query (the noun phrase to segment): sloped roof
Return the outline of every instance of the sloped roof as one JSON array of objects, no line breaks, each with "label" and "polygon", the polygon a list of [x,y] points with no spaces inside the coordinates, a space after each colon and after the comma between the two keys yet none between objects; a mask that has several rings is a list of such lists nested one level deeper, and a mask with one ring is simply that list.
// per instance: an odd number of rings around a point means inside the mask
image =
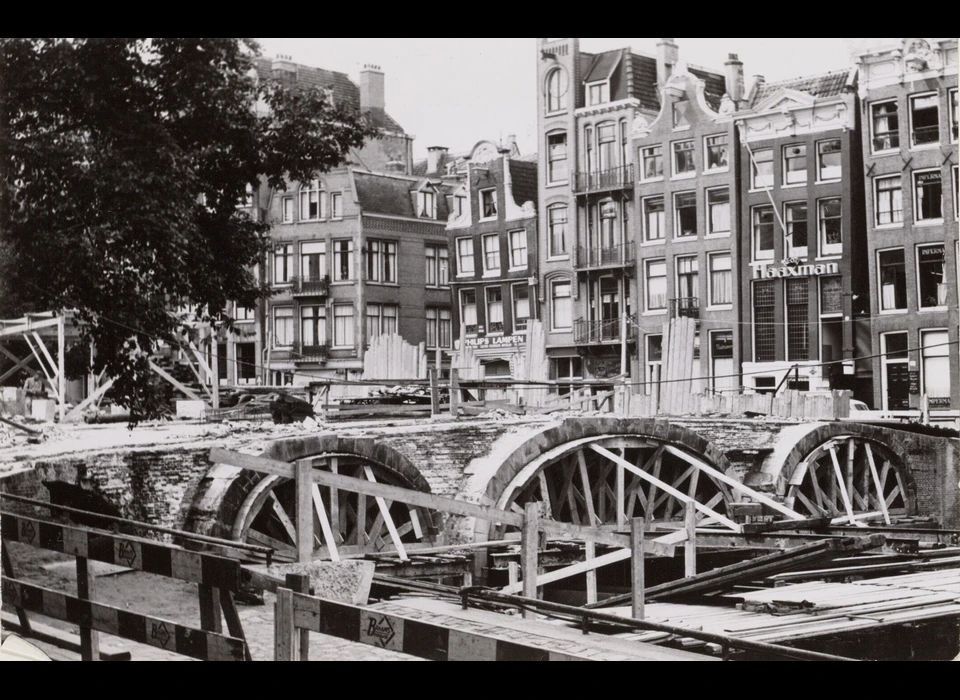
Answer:
[{"label": "sloped roof", "polygon": [[[315,88],[322,90],[331,89],[335,103],[359,112],[360,106],[360,91],[358,86],[344,73],[299,64],[295,64],[297,73],[285,71],[273,71],[273,59],[258,57],[253,60],[260,80],[277,80],[289,87],[297,87],[303,89]],[[389,130],[404,133],[404,129],[388,114],[384,114],[384,127]]]},{"label": "sloped roof", "polygon": [[594,55],[584,71],[584,82],[587,83],[606,80],[610,79],[614,71],[620,63],[623,52],[622,48],[617,50],[609,51]]},{"label": "sloped roof", "polygon": [[[807,93],[814,97],[830,97],[842,94],[852,77],[850,69],[844,69],[819,75],[796,78],[782,81],[761,84],[752,98],[751,107],[754,107],[778,91],[788,89]],[[855,79],[851,86],[856,87]]]},{"label": "sloped roof", "polygon": [[640,101],[642,108],[653,110],[660,110],[660,100],[657,85],[657,68],[655,59],[647,56],[632,54],[630,59],[632,66],[633,77],[632,96]]},{"label": "sloped roof", "polygon": [[521,206],[528,201],[532,201],[536,205],[538,201],[538,164],[533,162],[510,159],[508,163],[513,186],[513,195],[515,203]]},{"label": "sloped roof", "polygon": [[720,102],[722,97],[726,91],[726,79],[725,74],[712,72],[704,69],[689,67],[687,72],[704,81],[705,85],[704,91],[706,100],[710,107],[715,111],[719,110]]},{"label": "sloped roof", "polygon": [[[415,193],[419,184],[418,178],[370,173],[363,171],[354,170],[353,174],[357,197],[363,212],[414,218],[418,218],[415,208]],[[437,202],[437,221],[445,222],[450,214],[445,196],[450,188],[442,185],[434,185],[438,191]]]}]

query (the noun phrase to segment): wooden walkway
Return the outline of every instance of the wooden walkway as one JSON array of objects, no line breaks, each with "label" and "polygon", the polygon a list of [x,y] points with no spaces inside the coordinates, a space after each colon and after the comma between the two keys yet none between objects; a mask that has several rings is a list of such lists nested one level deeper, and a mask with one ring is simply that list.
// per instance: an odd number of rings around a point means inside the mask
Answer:
[{"label": "wooden walkway", "polygon": [[[736,607],[726,608],[713,606],[666,603],[653,603],[646,606],[646,620],[768,643],[789,643],[831,635],[867,631],[877,628],[938,619],[960,618],[960,568],[955,568],[846,583],[813,582],[724,596]],[[643,632],[616,635],[619,639],[655,643],[667,641],[672,636],[659,632]],[[607,612],[630,617],[630,608],[610,608]],[[680,642],[686,647],[702,646],[702,642],[689,638]]]}]

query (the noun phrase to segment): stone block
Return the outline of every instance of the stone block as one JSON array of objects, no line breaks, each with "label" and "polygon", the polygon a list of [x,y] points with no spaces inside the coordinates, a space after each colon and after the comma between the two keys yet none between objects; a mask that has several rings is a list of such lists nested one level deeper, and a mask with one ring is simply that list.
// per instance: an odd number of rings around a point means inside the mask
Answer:
[{"label": "stone block", "polygon": [[282,577],[289,573],[308,574],[315,597],[355,605],[367,605],[376,565],[371,561],[343,561],[339,562],[316,562],[273,565],[269,567],[269,574]]},{"label": "stone block", "polygon": [[55,418],[57,405],[56,401],[48,399],[34,399],[32,403],[31,415],[34,419],[49,422],[53,422]]},{"label": "stone block", "polygon": [[204,417],[206,404],[202,401],[188,400],[178,400],[176,403],[176,414],[178,418],[200,419]]}]

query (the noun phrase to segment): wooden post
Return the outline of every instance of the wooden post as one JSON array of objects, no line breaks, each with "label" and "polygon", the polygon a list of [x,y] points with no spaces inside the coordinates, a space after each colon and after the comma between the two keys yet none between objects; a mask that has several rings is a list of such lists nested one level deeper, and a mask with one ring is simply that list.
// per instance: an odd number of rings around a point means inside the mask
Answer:
[{"label": "wooden post", "polygon": [[[597,578],[595,568],[586,572],[586,596],[587,604],[597,603]],[[585,559],[588,563],[595,558],[596,550],[595,542],[589,541],[585,543]]]},{"label": "wooden post", "polygon": [[457,368],[451,368],[450,373],[449,406],[451,415],[455,418],[458,416],[460,399],[459,376],[459,372]]},{"label": "wooden post", "polygon": [[[2,569],[3,575],[14,580],[16,575],[9,552],[9,547],[3,546],[0,550],[0,558],[2,558]],[[32,632],[27,612],[23,607],[16,607],[20,628],[28,635]]]},{"label": "wooden post", "polygon": [[644,610],[644,590],[645,586],[644,553],[644,518],[631,518],[631,549],[632,617],[643,621],[645,615]]},{"label": "wooden post", "polygon": [[59,405],[59,422],[64,424],[66,403],[65,356],[65,317],[62,313],[58,318],[58,323],[57,327],[58,335],[58,372],[57,377],[58,383]]},{"label": "wooden post", "polygon": [[[521,546],[521,557],[523,596],[532,599],[537,599],[537,590],[536,581],[538,573],[539,519],[539,503],[527,503],[525,507]],[[536,619],[536,615],[531,611],[523,610],[523,617],[529,619]]]},{"label": "wooden post", "polygon": [[[230,636],[241,639],[246,643],[245,635],[233,595],[231,591],[223,589],[219,589],[221,608],[227,627]],[[247,661],[252,661],[248,643],[246,644],[244,656]]]},{"label": "wooden post", "polygon": [[696,575],[697,571],[697,565],[696,560],[697,556],[696,529],[697,522],[696,517],[696,511],[693,500],[685,502],[685,526],[687,538],[684,544],[685,566],[685,577],[691,577]]},{"label": "wooden post", "polygon": [[309,460],[300,460],[295,465],[296,511],[296,527],[298,562],[304,563],[312,561],[314,542],[312,483],[312,465]]},{"label": "wooden post", "polygon": [[[310,580],[309,575],[292,573],[285,576],[285,585],[294,592],[309,595],[310,593]],[[299,629],[299,661],[309,661],[309,629]]]},{"label": "wooden post", "polygon": [[200,608],[201,629],[219,634],[222,633],[222,616],[220,595],[218,589],[208,585],[199,584],[198,588]]},{"label": "wooden post", "polygon": [[428,373],[430,385],[431,405],[431,417],[439,416],[440,410],[438,380],[438,370],[435,368],[429,368]]},{"label": "wooden post", "polygon": [[219,352],[219,346],[216,326],[211,324],[211,358],[212,362],[211,383],[211,389],[212,407],[215,411],[220,408],[219,393],[219,365],[220,361]]},{"label": "wooden post", "polygon": [[293,607],[293,591],[286,588],[278,588],[275,606],[275,661],[294,661],[295,639],[294,614]]},{"label": "wooden post", "polygon": [[[80,626],[80,635],[81,657],[82,661],[96,661],[100,660],[98,633],[88,627]],[[92,576],[90,575],[87,558],[78,556],[76,560],[77,578],[77,596],[82,600],[90,600],[92,596]]]}]

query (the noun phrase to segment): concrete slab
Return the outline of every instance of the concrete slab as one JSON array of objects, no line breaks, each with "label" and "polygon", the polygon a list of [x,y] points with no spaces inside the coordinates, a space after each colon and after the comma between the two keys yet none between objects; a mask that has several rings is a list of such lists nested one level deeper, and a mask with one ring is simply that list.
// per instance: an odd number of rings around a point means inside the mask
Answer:
[{"label": "concrete slab", "polygon": [[376,565],[373,561],[342,561],[340,562],[318,562],[272,565],[269,569],[270,575],[282,577],[289,573],[309,574],[314,594],[318,598],[357,605],[367,605]]}]

